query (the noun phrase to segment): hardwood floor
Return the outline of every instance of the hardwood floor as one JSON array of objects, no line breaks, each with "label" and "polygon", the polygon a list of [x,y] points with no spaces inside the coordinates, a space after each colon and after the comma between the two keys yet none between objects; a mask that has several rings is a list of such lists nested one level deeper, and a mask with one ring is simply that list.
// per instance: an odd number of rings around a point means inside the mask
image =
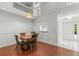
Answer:
[{"label": "hardwood floor", "polygon": [[52,45],[47,44],[42,42],[38,42],[37,44],[37,48],[35,50],[34,48],[32,52],[29,51],[25,51],[19,52],[17,54],[16,50],[15,46],[16,48],[16,45],[13,45],[2,48],[0,48],[0,56],[70,56],[79,55],[79,53],[74,51],[63,48]]}]

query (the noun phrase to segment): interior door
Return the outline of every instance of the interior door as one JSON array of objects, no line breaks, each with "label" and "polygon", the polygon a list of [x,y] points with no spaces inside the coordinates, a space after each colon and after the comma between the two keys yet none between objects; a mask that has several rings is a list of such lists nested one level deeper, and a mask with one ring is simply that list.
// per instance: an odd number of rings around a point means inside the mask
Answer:
[{"label": "interior door", "polygon": [[64,22],[62,26],[62,29],[63,33],[62,31],[63,37],[63,39],[66,40],[73,40],[74,38],[74,26],[73,28],[74,23],[72,22]]}]

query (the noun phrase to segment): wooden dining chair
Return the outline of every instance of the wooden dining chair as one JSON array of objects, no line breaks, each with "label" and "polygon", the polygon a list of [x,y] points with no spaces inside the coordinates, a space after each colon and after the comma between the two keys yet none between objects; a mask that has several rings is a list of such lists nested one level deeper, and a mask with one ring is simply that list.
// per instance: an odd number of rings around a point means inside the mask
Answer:
[{"label": "wooden dining chair", "polygon": [[28,50],[32,51],[33,49],[33,45],[31,40],[29,43],[28,41]]},{"label": "wooden dining chair", "polygon": [[32,45],[33,47],[37,47],[37,41],[38,33],[32,32]]},{"label": "wooden dining chair", "polygon": [[18,39],[18,36],[17,35],[13,35],[15,36],[16,44],[16,51],[20,51],[21,49],[21,43]]},{"label": "wooden dining chair", "polygon": [[27,50],[28,46],[28,42],[26,42],[22,41],[21,46],[22,50]]}]

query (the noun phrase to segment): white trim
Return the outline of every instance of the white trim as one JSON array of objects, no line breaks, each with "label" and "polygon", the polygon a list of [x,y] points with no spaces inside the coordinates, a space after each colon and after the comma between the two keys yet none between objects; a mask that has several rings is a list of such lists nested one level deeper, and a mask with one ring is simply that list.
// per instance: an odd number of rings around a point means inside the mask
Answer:
[{"label": "white trim", "polygon": [[1,45],[0,48],[2,48],[8,46],[15,44],[16,44],[15,41],[14,43],[4,44],[6,45]]},{"label": "white trim", "polygon": [[43,42],[48,44],[57,46],[58,45],[53,43],[49,43],[47,42],[42,40],[38,40],[38,41]]},{"label": "white trim", "polygon": [[45,43],[56,46],[67,49],[74,51],[75,51],[79,52],[79,50],[77,48],[76,50],[72,48],[61,44],[57,44],[49,43],[45,41],[41,40],[39,40],[37,41]]}]

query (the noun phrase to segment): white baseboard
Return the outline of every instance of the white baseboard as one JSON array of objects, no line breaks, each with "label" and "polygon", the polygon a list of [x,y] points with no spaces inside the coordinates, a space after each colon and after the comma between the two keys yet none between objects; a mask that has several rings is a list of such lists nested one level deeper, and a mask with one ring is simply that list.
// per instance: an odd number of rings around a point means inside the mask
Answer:
[{"label": "white baseboard", "polygon": [[[5,47],[10,45],[17,44],[14,42],[12,43],[1,45],[0,44],[0,48]],[[57,46],[57,44],[49,43],[45,41],[41,40],[39,40],[37,41],[43,42],[48,44]]]},{"label": "white baseboard", "polygon": [[42,40],[38,40],[38,41],[43,42],[48,44],[57,46],[57,44],[47,42]]},{"label": "white baseboard", "polygon": [[1,45],[0,48],[5,47],[11,45],[16,44],[15,41],[14,43],[4,44],[6,45]]},{"label": "white baseboard", "polygon": [[55,44],[47,42],[42,40],[38,40],[38,41],[43,42],[48,44],[57,46],[63,48],[75,51],[79,52],[79,50],[77,48],[76,50],[69,47],[67,47],[63,45],[59,44]]}]

